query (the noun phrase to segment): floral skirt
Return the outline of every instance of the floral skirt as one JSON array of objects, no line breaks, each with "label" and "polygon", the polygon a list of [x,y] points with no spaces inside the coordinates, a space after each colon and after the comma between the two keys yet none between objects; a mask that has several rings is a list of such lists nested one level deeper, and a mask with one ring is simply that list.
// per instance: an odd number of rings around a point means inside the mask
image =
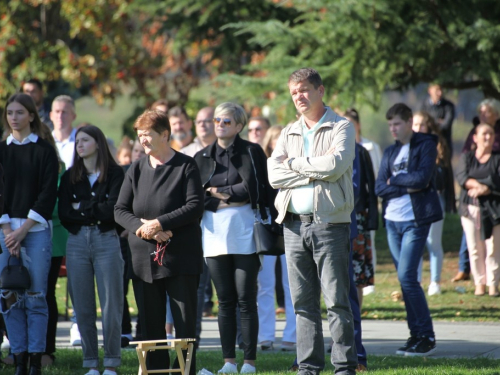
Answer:
[{"label": "floral skirt", "polygon": [[371,242],[370,231],[366,229],[366,224],[368,213],[366,212],[359,212],[356,213],[358,236],[353,239],[352,247],[353,251],[353,266],[356,286],[366,287],[364,286],[374,285],[374,275],[372,251],[372,246]]}]

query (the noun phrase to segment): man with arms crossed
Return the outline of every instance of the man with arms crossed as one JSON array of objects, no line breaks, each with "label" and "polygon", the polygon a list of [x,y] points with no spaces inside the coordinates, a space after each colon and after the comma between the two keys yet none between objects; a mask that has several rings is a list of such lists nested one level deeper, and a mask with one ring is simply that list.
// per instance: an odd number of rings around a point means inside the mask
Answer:
[{"label": "man with arms crossed", "polygon": [[354,340],[353,318],[349,300],[349,284],[350,216],[354,206],[352,176],[352,167],[355,154],[355,132],[352,124],[323,105],[324,88],[320,75],[314,69],[303,68],[293,72],[287,83],[296,109],[301,115],[300,119],[283,130],[268,164],[269,180],[274,189],[280,189],[275,204],[278,211],[277,223],[284,223],[285,248],[291,294],[297,321],[297,353],[300,375],[317,375],[324,369],[325,363],[320,304],[320,296],[323,292],[333,344],[331,360],[337,374],[355,374],[357,355]]},{"label": "man with arms crossed", "polygon": [[382,215],[385,220],[388,243],[397,272],[404,299],[410,336],[406,343],[395,352],[399,355],[412,356],[427,356],[436,350],[436,343],[432,320],[423,289],[418,280],[418,269],[424,250],[431,223],[442,219],[443,215],[437,192],[433,185],[432,178],[436,167],[437,145],[437,136],[424,133],[414,133],[412,129],[413,117],[412,110],[402,102],[391,107],[386,114],[391,133],[396,143],[385,150],[376,182],[375,192],[383,200]]}]

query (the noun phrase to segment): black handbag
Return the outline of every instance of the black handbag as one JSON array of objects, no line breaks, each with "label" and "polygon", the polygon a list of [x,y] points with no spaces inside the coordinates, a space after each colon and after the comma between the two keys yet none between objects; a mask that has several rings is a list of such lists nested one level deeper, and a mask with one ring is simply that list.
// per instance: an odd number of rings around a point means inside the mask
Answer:
[{"label": "black handbag", "polygon": [[9,256],[8,263],[6,267],[4,268],[0,274],[0,289],[9,290],[25,290],[31,288],[31,280],[29,272],[27,268],[23,266],[21,256],[19,259],[21,264],[15,265],[10,265],[10,260],[13,256]]},{"label": "black handbag", "polygon": [[262,255],[279,256],[285,254],[284,245],[284,240],[283,235],[276,232],[271,224],[264,224],[259,221],[255,221],[253,234],[256,246],[256,250],[257,254]]}]

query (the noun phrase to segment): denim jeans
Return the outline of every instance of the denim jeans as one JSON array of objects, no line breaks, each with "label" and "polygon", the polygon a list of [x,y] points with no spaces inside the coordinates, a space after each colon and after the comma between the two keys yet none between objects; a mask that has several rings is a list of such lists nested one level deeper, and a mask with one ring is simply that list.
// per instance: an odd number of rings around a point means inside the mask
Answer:
[{"label": "denim jeans", "polygon": [[461,244],[459,252],[459,271],[469,274],[471,271],[469,255],[466,239],[465,233],[464,231],[462,238]]},{"label": "denim jeans", "polygon": [[[21,244],[21,255],[23,264],[29,271],[31,278],[31,288],[24,292],[13,292],[2,290],[1,307],[9,337],[12,353],[18,353],[26,351],[33,353],[45,353],[48,318],[48,307],[45,297],[47,289],[47,282],[51,261],[52,249],[50,228],[42,231],[29,232]],[[0,256],[0,271],[8,264],[9,253],[5,245],[3,232],[0,230],[0,241],[3,252]],[[4,298],[9,297],[12,293],[17,296],[17,301],[8,310]],[[12,258],[10,264],[18,264],[18,258]]]},{"label": "denim jeans", "polygon": [[299,374],[318,374],[325,367],[324,345],[320,301],[322,291],[326,305],[330,331],[333,342],[331,361],[335,368],[335,374],[350,374],[354,375],[357,364],[357,355],[354,337],[353,315],[351,309],[349,299],[349,263],[350,241],[349,224],[326,224],[304,223],[287,219],[284,223],[285,227],[284,232],[286,259],[288,267],[289,281],[292,300],[296,316],[297,336],[297,354],[299,366]]},{"label": "denim jeans", "polygon": [[96,281],[98,294],[102,312],[102,316],[104,343],[104,367],[118,367],[121,362],[121,328],[123,309],[123,271],[124,263],[121,253],[118,235],[115,230],[101,232],[96,226],[83,226],[76,235],[70,234],[68,239],[67,246],[66,264],[71,296],[82,340],[83,360],[83,367],[91,368],[99,366],[98,349],[98,339],[96,323],[97,316],[96,311],[94,276]]},{"label": "denim jeans", "polygon": [[[258,342],[268,341],[275,342],[275,326],[276,322],[275,301],[275,293],[276,277],[275,267],[278,257],[276,256],[264,256],[261,269],[258,276],[258,284],[259,282],[258,295],[259,333]],[[296,321],[290,294],[290,289],[288,279],[288,275],[285,255],[280,255],[280,261],[285,304],[286,324],[283,333],[282,341],[296,343]]]},{"label": "denim jeans", "polygon": [[407,315],[407,320],[411,336],[422,337],[434,337],[433,325],[424,292],[418,280],[418,268],[423,255],[425,243],[430,229],[430,225],[425,225],[417,226],[415,221],[394,222],[386,219],[386,225],[388,242],[391,253],[397,272],[399,281],[402,289]]}]

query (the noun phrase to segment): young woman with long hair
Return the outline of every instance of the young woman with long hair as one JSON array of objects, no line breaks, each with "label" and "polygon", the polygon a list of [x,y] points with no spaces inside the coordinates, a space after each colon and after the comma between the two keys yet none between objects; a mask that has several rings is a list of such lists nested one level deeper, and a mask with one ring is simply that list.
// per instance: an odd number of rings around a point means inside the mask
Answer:
[{"label": "young woman with long hair", "polygon": [[97,283],[97,288],[102,311],[104,338],[104,375],[116,375],[115,368],[121,364],[121,330],[123,303],[123,284],[122,280],[124,263],[121,253],[118,235],[115,229],[114,209],[124,177],[123,169],[116,164],[110,152],[104,135],[100,129],[91,124],[77,129],[73,166],[62,176],[59,191],[59,216],[62,224],[69,232],[67,246],[66,263],[71,295],[82,339],[83,357],[83,367],[90,368],[88,375],[99,375],[98,341],[96,325],[96,311],[94,277]]},{"label": "young woman with long hair", "polygon": [[26,94],[15,94],[8,99],[3,115],[7,137],[0,145],[0,163],[4,168],[5,178],[4,194],[5,208],[0,220],[1,229],[0,242],[3,252],[0,256],[0,270],[6,266],[10,255],[14,258],[10,263],[18,263],[18,258],[22,259],[23,264],[29,271],[31,279],[31,288],[21,291],[1,290],[0,308],[5,320],[10,342],[16,365],[16,374],[26,374],[28,359],[30,364],[30,375],[41,374],[41,355],[45,352],[48,311],[45,295],[47,291],[47,280],[51,262],[51,217],[56,201],[57,185],[59,165],[56,150],[42,136],[43,126],[38,115],[34,100]]}]

